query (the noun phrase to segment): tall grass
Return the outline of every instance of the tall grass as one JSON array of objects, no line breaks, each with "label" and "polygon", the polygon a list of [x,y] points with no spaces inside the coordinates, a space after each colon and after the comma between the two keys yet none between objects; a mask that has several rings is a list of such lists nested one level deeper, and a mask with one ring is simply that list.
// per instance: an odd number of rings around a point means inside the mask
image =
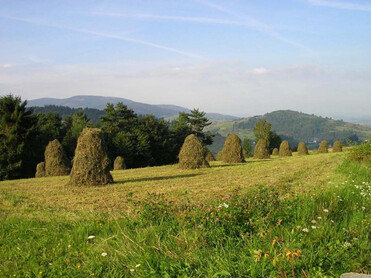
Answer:
[{"label": "tall grass", "polygon": [[342,273],[352,271],[366,273],[371,272],[371,173],[365,166],[352,162],[344,162],[338,170],[344,176],[341,181],[330,182],[324,189],[305,194],[290,190],[290,184],[260,186],[242,194],[238,191],[206,203],[194,202],[177,203],[167,200],[165,195],[151,194],[139,201],[132,201],[135,208],[131,214],[107,213],[85,214],[75,221],[54,217],[41,222],[39,218],[30,219],[17,215],[7,215],[0,224],[0,276],[33,277],[218,277],[337,277]]}]

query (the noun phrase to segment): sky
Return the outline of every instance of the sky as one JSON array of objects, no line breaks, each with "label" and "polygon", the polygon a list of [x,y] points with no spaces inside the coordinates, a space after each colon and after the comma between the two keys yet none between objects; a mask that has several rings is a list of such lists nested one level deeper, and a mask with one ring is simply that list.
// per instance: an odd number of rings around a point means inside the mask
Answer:
[{"label": "sky", "polygon": [[367,0],[149,0],[0,0],[0,96],[11,93],[26,99],[46,97],[66,98],[76,95],[95,95],[121,97],[151,104],[171,104],[213,112],[242,116],[256,115],[282,109],[289,109],[314,114],[339,118],[371,117],[371,1]]}]

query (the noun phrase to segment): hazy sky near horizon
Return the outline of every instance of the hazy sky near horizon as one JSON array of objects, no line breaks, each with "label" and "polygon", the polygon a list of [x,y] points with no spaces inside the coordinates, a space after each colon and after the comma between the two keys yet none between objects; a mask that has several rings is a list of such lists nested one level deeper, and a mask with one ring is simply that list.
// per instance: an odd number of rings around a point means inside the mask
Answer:
[{"label": "hazy sky near horizon", "polygon": [[260,114],[280,109],[289,109],[328,116],[371,116],[371,1],[365,0],[198,0],[85,0],[0,0],[0,95],[12,93],[26,99],[49,97],[63,98],[81,94],[90,95],[116,96],[153,104],[174,104],[190,108],[197,107],[205,111],[244,116]]}]

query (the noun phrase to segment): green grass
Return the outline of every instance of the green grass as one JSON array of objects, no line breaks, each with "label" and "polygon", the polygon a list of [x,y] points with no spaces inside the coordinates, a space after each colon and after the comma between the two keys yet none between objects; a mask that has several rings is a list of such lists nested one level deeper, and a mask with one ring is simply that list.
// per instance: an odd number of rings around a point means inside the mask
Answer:
[{"label": "green grass", "polygon": [[77,188],[65,187],[68,177],[61,177],[0,182],[0,277],[109,277],[339,277],[340,273],[353,271],[367,273],[371,271],[371,173],[370,169],[357,163],[343,162],[344,153],[330,154],[297,156],[260,161],[248,160],[246,164],[228,165],[215,161],[210,169],[194,170],[179,170],[176,165],[170,166],[114,171],[115,184],[102,188]]}]

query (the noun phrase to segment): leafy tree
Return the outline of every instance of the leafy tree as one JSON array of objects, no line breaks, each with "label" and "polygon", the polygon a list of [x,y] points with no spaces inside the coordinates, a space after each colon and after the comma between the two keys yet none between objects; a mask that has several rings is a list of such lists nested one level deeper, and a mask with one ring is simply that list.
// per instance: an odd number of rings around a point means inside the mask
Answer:
[{"label": "leafy tree", "polygon": [[252,149],[253,149],[250,139],[244,139],[243,144],[243,148],[247,153],[249,157],[252,155]]},{"label": "leafy tree", "polygon": [[265,139],[267,143],[268,147],[269,146],[269,142],[271,129],[271,124],[269,123],[265,120],[261,120],[257,122],[254,128],[254,133],[256,142],[257,142],[261,139]]},{"label": "leafy tree", "polygon": [[274,148],[278,148],[279,149],[281,142],[282,144],[282,140],[281,138],[277,133],[270,131],[269,136],[269,150],[271,154]]},{"label": "leafy tree", "polygon": [[26,143],[34,134],[36,126],[37,120],[32,110],[26,108],[27,101],[22,102],[20,97],[16,97],[12,95],[8,95],[0,97],[0,180],[20,178],[28,174],[30,170],[26,162],[28,158],[27,156],[31,151],[26,149]]}]

